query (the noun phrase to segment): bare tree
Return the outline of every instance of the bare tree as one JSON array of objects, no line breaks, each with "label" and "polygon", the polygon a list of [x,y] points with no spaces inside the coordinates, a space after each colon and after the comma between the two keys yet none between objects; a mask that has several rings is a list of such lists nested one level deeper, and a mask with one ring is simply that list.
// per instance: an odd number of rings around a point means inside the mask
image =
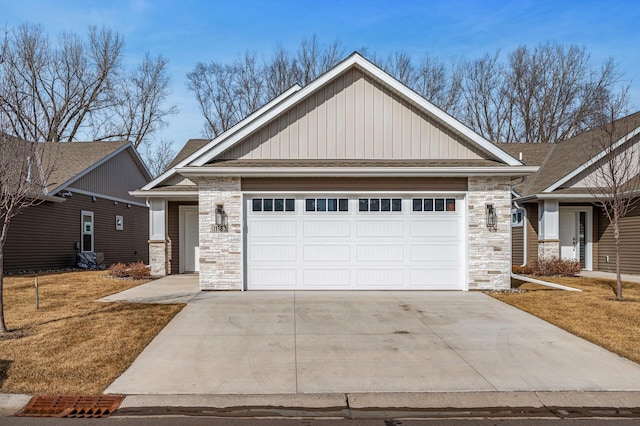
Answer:
[{"label": "bare tree", "polygon": [[156,144],[145,143],[144,148],[143,155],[146,164],[151,174],[154,178],[163,173],[174,158],[176,154],[172,147],[172,143],[166,140],[162,140]]},{"label": "bare tree", "polygon": [[591,147],[591,154],[598,160],[590,168],[586,180],[590,192],[596,200],[595,204],[601,209],[612,227],[615,249],[616,285],[615,292],[617,300],[623,299],[621,272],[620,228],[622,221],[634,207],[640,193],[640,135],[633,133],[640,125],[640,121],[631,124],[628,119],[617,119],[626,109],[627,104],[625,91],[601,107],[599,119],[603,124],[592,132]]},{"label": "bare tree", "polygon": [[7,332],[4,313],[3,291],[4,277],[4,246],[6,241],[11,220],[24,208],[42,203],[46,193],[46,182],[55,165],[57,154],[56,144],[28,142],[6,135],[6,116],[0,113],[0,332]]},{"label": "bare tree", "polygon": [[425,55],[418,69],[415,84],[415,90],[426,99],[450,114],[457,115],[462,97],[463,68],[460,64],[452,60],[446,62],[443,60],[429,55]]},{"label": "bare tree", "polygon": [[278,95],[285,91],[296,83],[307,84],[338,63],[344,53],[337,42],[326,46],[321,46],[314,35],[311,39],[303,40],[295,54],[291,55],[281,46],[276,48],[272,58],[264,59],[262,64],[258,63],[256,54],[247,52],[231,64],[213,62],[208,64],[198,63],[194,69],[187,74],[187,86],[194,94],[206,121],[204,131],[205,137],[215,137],[222,133]]},{"label": "bare tree", "polygon": [[123,39],[119,34],[107,29],[90,28],[86,39],[72,33],[62,33],[53,44],[46,35],[42,26],[24,24],[12,31],[7,32],[4,38],[5,58],[0,67],[0,107],[7,118],[8,132],[17,137],[34,142],[58,142],[92,138],[99,140],[131,139],[136,147],[161,127],[167,115],[175,113],[175,108],[162,106],[168,97],[169,80],[167,76],[166,61],[162,58],[152,59],[147,55],[133,73],[127,73],[122,66],[122,53]]}]

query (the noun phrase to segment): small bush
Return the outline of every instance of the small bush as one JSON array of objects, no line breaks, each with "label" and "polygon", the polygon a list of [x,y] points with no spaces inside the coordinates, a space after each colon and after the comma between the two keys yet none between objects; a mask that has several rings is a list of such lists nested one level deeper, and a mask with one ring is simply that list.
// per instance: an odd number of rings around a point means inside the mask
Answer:
[{"label": "small bush", "polygon": [[137,280],[148,278],[150,277],[150,268],[142,262],[140,261],[133,263],[129,264],[128,270],[128,274],[132,279]]},{"label": "small bush", "polygon": [[109,269],[109,274],[114,277],[119,278],[123,278],[128,276],[127,266],[123,263],[118,262],[111,265]]},{"label": "small bush", "polygon": [[582,270],[582,266],[579,261],[575,260],[561,259],[554,257],[550,258],[543,258],[538,260],[531,265],[519,266],[512,266],[512,272],[516,274],[543,276],[575,276]]}]

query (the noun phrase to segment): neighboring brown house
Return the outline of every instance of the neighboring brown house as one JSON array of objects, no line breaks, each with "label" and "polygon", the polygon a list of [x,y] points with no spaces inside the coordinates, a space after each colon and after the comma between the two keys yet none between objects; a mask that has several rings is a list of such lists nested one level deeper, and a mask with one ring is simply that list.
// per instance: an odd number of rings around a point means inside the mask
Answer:
[{"label": "neighboring brown house", "polygon": [[94,252],[103,253],[105,263],[142,261],[148,264],[148,206],[128,193],[152,180],[144,164],[131,143],[121,142],[68,142],[51,145],[54,150],[55,165],[47,183],[44,200],[41,204],[25,208],[11,220],[7,239],[4,249],[4,267],[6,271],[35,270],[54,268],[71,267],[76,264],[76,254],[80,252]]},{"label": "neighboring brown house", "polygon": [[[500,144],[501,148],[517,158],[522,154],[522,161],[528,165],[540,165],[539,171],[513,187],[514,207],[512,214],[512,264],[517,265],[530,264],[542,257],[555,257],[579,260],[585,270],[615,272],[615,252],[612,228],[602,209],[595,204],[593,181],[589,176],[593,176],[594,170],[603,166],[594,139],[602,137],[602,130],[597,128],[556,144],[538,144],[516,143]],[[640,204],[621,221],[621,264],[623,273],[640,274]],[[640,139],[640,111],[614,122],[617,133],[613,139],[619,150],[637,150]]]}]

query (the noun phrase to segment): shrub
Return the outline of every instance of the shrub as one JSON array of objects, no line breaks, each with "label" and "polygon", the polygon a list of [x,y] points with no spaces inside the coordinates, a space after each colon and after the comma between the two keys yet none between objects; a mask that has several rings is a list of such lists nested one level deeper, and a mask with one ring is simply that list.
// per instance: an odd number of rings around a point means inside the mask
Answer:
[{"label": "shrub", "polygon": [[579,261],[575,260],[561,259],[554,257],[550,258],[542,258],[538,260],[531,265],[521,266],[516,266],[512,267],[513,273],[520,274],[542,276],[573,276],[578,274],[582,270],[582,266]]},{"label": "shrub", "polygon": [[119,278],[123,278],[128,276],[127,266],[123,263],[118,262],[111,265],[109,269],[109,274],[114,277]]},{"label": "shrub", "polygon": [[132,279],[136,280],[148,278],[150,277],[150,268],[142,262],[140,261],[133,263],[129,264],[128,270],[128,274]]}]

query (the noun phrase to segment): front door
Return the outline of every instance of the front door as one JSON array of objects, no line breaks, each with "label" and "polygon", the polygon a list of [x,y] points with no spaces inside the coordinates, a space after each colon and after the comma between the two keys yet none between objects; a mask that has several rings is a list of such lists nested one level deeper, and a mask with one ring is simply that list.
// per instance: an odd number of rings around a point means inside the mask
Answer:
[{"label": "front door", "polygon": [[182,207],[181,212],[182,219],[181,228],[181,253],[180,272],[199,272],[199,232],[198,209],[195,205],[194,207]]},{"label": "front door", "polygon": [[564,211],[561,208],[560,215],[560,257],[563,259],[576,260],[580,262],[583,267],[587,267],[587,211],[572,210]]}]

